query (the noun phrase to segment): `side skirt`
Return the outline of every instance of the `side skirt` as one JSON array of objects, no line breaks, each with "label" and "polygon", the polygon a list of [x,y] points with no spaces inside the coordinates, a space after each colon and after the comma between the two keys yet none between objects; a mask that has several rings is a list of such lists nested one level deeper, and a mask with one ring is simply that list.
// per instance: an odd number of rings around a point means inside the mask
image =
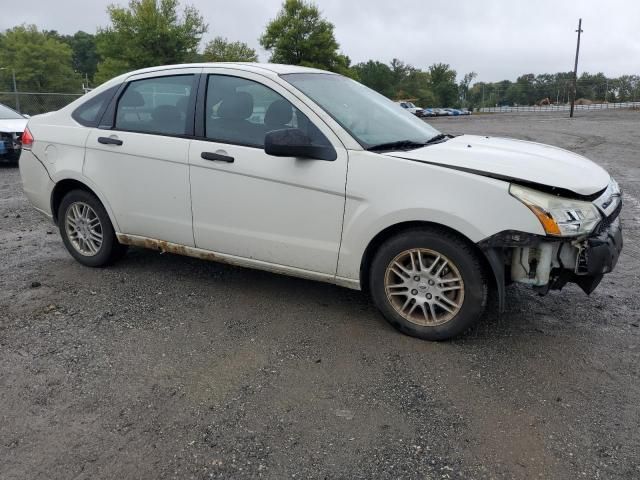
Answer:
[{"label": "side skirt", "polygon": [[334,284],[356,290],[360,289],[359,281],[292,267],[274,264],[258,260],[235,256],[187,246],[141,236],[117,233],[116,235],[119,243],[158,251],[188,256],[205,260],[261,270],[311,280]]}]

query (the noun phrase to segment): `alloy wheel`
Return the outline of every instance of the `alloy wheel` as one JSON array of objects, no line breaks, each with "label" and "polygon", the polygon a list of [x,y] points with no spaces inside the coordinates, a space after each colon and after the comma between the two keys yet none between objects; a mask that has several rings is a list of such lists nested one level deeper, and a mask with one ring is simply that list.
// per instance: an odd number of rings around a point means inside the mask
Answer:
[{"label": "alloy wheel", "polygon": [[423,326],[432,326],[444,324],[454,318],[460,310],[464,301],[464,282],[456,265],[447,257],[433,250],[420,248],[416,248],[401,252],[386,267],[384,282],[386,297],[396,312],[410,322]]},{"label": "alloy wheel", "polygon": [[65,229],[70,242],[77,252],[85,256],[94,256],[100,251],[103,241],[103,232],[102,225],[98,216],[91,206],[83,202],[73,202],[66,211],[65,220]]}]

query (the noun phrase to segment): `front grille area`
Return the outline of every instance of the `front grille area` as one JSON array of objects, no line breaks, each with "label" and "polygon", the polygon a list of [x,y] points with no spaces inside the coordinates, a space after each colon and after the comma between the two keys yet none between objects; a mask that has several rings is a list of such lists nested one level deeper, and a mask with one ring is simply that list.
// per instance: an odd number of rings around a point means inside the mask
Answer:
[{"label": "front grille area", "polygon": [[610,226],[619,216],[621,212],[622,208],[622,202],[621,197],[617,206],[613,212],[609,216],[604,218],[600,223],[595,233],[601,233],[607,230]]}]

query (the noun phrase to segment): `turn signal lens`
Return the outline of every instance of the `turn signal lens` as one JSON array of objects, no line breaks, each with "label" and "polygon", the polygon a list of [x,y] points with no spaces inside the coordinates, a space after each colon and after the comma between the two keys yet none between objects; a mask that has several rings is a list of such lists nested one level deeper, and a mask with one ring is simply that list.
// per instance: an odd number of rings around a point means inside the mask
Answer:
[{"label": "turn signal lens", "polygon": [[531,205],[527,205],[540,221],[546,233],[552,235],[562,235],[562,234],[558,225],[552,217],[545,211],[541,208],[537,206]]}]

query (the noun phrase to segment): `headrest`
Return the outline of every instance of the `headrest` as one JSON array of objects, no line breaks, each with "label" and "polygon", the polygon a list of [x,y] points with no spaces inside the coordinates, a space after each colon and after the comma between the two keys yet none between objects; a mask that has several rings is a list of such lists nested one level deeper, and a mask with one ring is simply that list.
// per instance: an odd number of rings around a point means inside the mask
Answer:
[{"label": "headrest", "polygon": [[248,119],[253,113],[253,99],[251,95],[246,92],[236,92],[224,98],[218,109],[218,116],[225,119],[232,119],[239,120]]},{"label": "headrest", "polygon": [[275,129],[281,128],[292,121],[293,115],[293,109],[291,105],[288,101],[282,99],[274,102],[269,106],[265,114],[264,123],[267,127]]},{"label": "headrest", "polygon": [[142,95],[139,91],[135,90],[128,90],[124,95],[120,101],[120,106],[125,107],[141,107],[145,105],[144,99]]}]

